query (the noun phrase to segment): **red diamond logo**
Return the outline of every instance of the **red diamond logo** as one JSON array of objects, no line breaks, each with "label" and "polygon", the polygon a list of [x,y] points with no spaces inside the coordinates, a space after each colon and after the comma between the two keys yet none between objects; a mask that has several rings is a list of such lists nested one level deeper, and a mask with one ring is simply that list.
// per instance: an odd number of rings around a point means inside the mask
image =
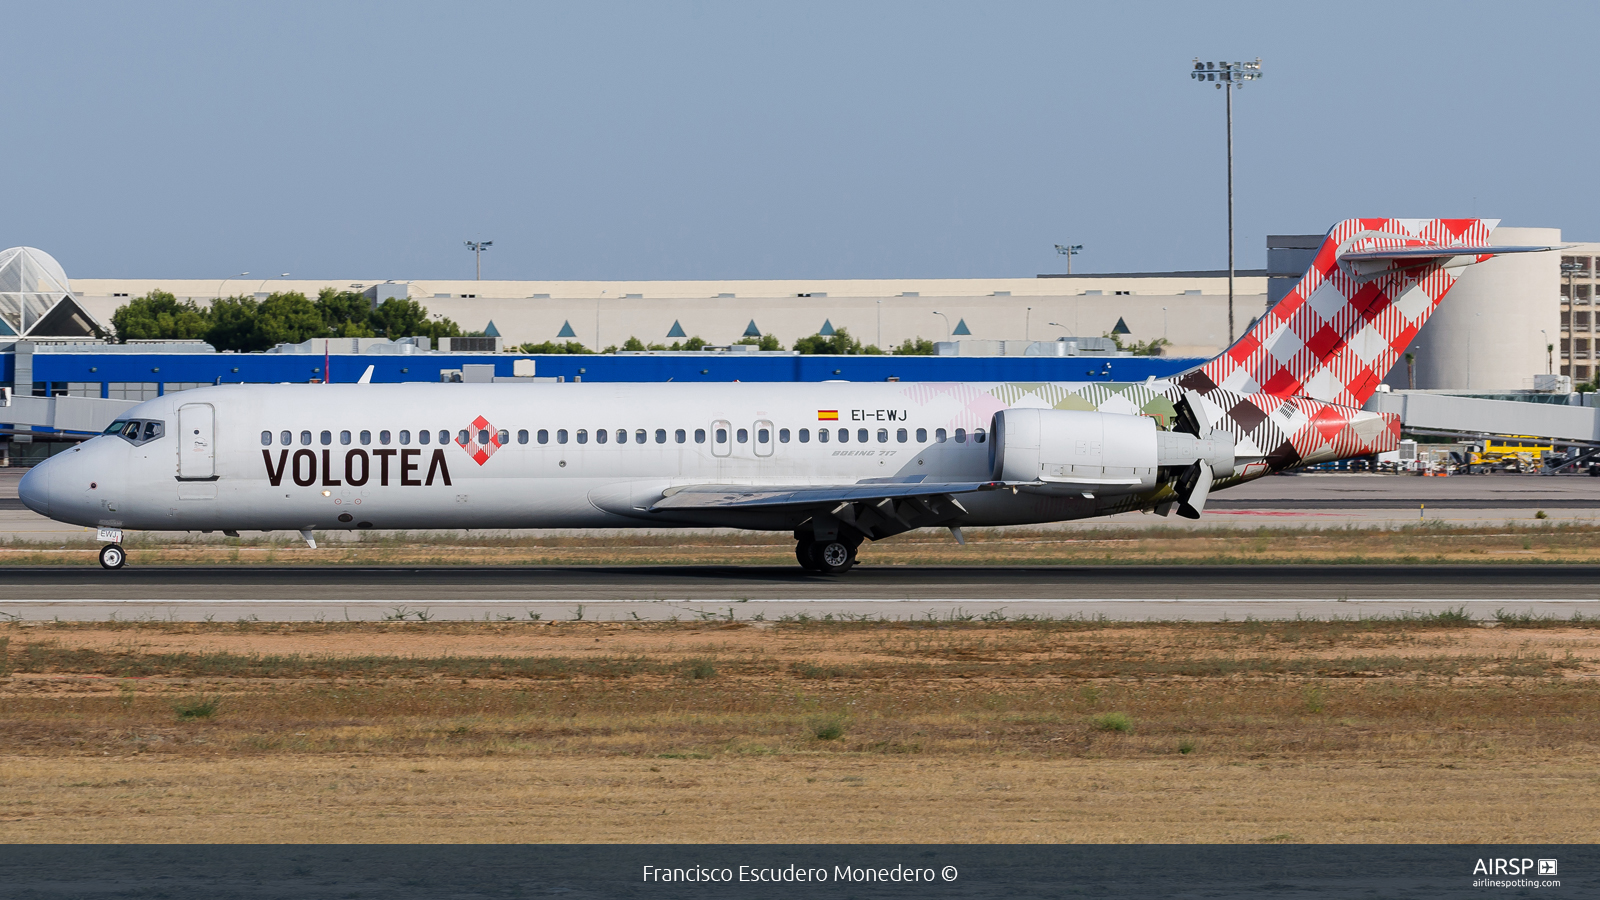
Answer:
[{"label": "red diamond logo", "polygon": [[463,434],[458,434],[455,441],[480,467],[501,447],[501,440],[498,432],[486,418],[478,416]]}]

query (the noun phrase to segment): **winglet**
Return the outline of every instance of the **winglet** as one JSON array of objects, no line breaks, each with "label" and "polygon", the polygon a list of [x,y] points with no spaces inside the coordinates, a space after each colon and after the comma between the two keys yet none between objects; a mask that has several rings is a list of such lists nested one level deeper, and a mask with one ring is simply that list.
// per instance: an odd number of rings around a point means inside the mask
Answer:
[{"label": "winglet", "polygon": [[358,384],[368,384],[370,383],[375,370],[375,365],[369,365],[361,377],[357,381]]}]

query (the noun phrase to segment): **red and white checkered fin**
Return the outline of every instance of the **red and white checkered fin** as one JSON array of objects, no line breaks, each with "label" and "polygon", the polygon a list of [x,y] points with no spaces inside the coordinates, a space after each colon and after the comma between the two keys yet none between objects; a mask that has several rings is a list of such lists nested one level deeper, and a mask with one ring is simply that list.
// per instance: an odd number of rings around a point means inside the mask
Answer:
[{"label": "red and white checkered fin", "polygon": [[[1218,387],[1240,395],[1265,394],[1280,398],[1302,396],[1357,408],[1369,397],[1456,280],[1460,265],[1487,259],[1488,237],[1499,220],[1465,219],[1349,219],[1331,229],[1302,280],[1229,349],[1179,382],[1205,394]],[[1443,252],[1460,247],[1461,255]]]},{"label": "red and white checkered fin", "polygon": [[[484,465],[487,461],[502,446],[498,432],[485,417],[479,416],[471,424],[468,434],[469,440],[463,443],[458,435],[455,442],[480,466]],[[487,441],[482,443],[479,439],[482,432],[487,432]]]}]

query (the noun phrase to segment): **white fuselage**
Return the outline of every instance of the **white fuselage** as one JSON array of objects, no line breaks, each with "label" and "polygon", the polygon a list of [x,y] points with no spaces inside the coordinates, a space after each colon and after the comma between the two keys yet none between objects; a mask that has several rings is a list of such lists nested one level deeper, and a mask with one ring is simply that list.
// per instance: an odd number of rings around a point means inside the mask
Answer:
[{"label": "white fuselage", "polygon": [[[146,402],[124,414],[128,420],[161,422],[162,436],[139,444],[113,433],[98,437],[35,468],[22,491],[26,503],[53,518],[82,525],[146,530],[244,530],[642,527],[708,525],[774,529],[794,528],[797,514],[784,511],[649,511],[647,507],[677,485],[839,485],[879,479],[955,482],[989,479],[994,465],[988,432],[995,412],[1008,407],[991,385],[914,383],[584,384],[422,384],[228,385],[186,391]],[[950,524],[1021,524],[1086,517],[1148,505],[1149,497],[1004,491],[963,495],[966,514]]]}]

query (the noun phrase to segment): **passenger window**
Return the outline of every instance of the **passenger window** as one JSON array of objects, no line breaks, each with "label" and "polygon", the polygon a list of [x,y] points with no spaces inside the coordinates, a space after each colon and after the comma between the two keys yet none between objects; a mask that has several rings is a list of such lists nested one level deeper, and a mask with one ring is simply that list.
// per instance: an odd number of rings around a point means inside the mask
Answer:
[{"label": "passenger window", "polygon": [[[542,445],[549,443],[549,431],[546,429],[539,429],[535,435],[538,443]],[[526,444],[526,431],[519,433],[519,441]]]},{"label": "passenger window", "polygon": [[728,433],[726,429],[722,428],[718,428],[716,431],[716,443],[719,444],[727,443],[728,439]]},{"label": "passenger window", "polygon": [[617,442],[620,444],[626,444],[628,441],[628,433],[626,429],[618,429],[617,434]]},{"label": "passenger window", "polygon": [[409,445],[411,440],[411,432],[408,430],[401,430],[399,433],[399,444],[403,446],[405,445]]},{"label": "passenger window", "polygon": [[655,441],[659,444],[663,444],[667,442],[667,434],[665,429],[657,429],[655,432]]},{"label": "passenger window", "polygon": [[[576,442],[579,444],[586,444],[588,441],[588,433],[586,429],[579,429],[576,433]],[[602,436],[605,432],[601,432]]]},{"label": "passenger window", "polygon": [[789,429],[785,428],[778,430],[779,443],[788,443],[791,438],[791,433]]},{"label": "passenger window", "polygon": [[528,431],[523,429],[519,430],[517,439],[519,444],[527,444],[529,441],[530,435]]},{"label": "passenger window", "polygon": [[312,434],[309,430],[300,432],[300,444],[308,446],[312,443]]},{"label": "passenger window", "polygon": [[916,434],[916,439],[918,443],[926,443],[927,441],[928,433],[926,428],[918,428]]},{"label": "passenger window", "polygon": [[477,437],[477,441],[480,446],[485,446],[491,443],[490,431],[479,429]]},{"label": "passenger window", "polygon": [[290,445],[292,442],[292,433],[288,431],[284,431],[280,433],[280,441],[281,445],[286,446]]},{"label": "passenger window", "polygon": [[958,427],[954,432],[954,440],[958,443],[966,443],[966,430]]},{"label": "passenger window", "polygon": [[900,443],[905,443],[908,439],[908,433],[906,429],[901,428],[896,431],[896,440]]},{"label": "passenger window", "polygon": [[889,435],[887,428],[881,428],[877,430],[877,441],[880,443],[888,443]]},{"label": "passenger window", "polygon": [[986,437],[986,433],[985,429],[979,428],[973,432],[975,442],[981,444],[985,442]]},{"label": "passenger window", "polygon": [[819,428],[817,433],[818,441],[821,443],[827,443],[830,439],[830,433],[828,429],[824,428]]},{"label": "passenger window", "polygon": [[609,431],[605,429],[597,429],[595,435],[597,444],[605,444],[609,439]]},{"label": "passenger window", "polygon": [[675,429],[674,436],[674,441],[679,444],[685,443],[687,439],[687,435],[685,429]]},{"label": "passenger window", "polygon": [[935,430],[935,438],[936,442],[942,443],[947,441],[947,434],[946,429],[940,428]]},{"label": "passenger window", "polygon": [[[457,435],[457,441],[460,445],[464,446],[472,442],[473,438],[470,432],[466,429],[461,429]],[[441,444],[446,442],[441,440]],[[484,437],[487,437],[486,432]]]},{"label": "passenger window", "polygon": [[556,434],[558,444],[566,444],[568,441],[568,431],[565,429],[559,429]]},{"label": "passenger window", "polygon": [[379,431],[379,444],[387,446],[391,440],[391,434],[388,430]]},{"label": "passenger window", "polygon": [[749,439],[749,434],[748,429],[743,428],[739,428],[736,433],[737,441],[740,443],[747,443]]},{"label": "passenger window", "polygon": [[839,428],[837,434],[839,442],[844,443],[849,442],[849,429],[845,428]]},{"label": "passenger window", "polygon": [[272,443],[272,435],[270,431],[263,431],[261,434],[261,444],[264,446],[270,446]]},{"label": "passenger window", "polygon": [[430,444],[431,440],[432,432],[428,430],[420,430],[417,434],[418,443],[424,445]]},{"label": "passenger window", "polygon": [[[503,446],[510,444],[510,436],[508,430],[502,429],[497,432],[497,437],[500,445]],[[523,438],[522,442],[526,443],[526,432],[523,432]]]},{"label": "passenger window", "polygon": [[808,443],[810,439],[810,431],[806,428],[802,428],[798,430],[798,439],[800,443]]},{"label": "passenger window", "polygon": [[[869,434],[868,429],[863,428],[857,430],[857,441],[863,443],[869,442]],[[884,432],[885,438],[886,440],[886,432]]]},{"label": "passenger window", "polygon": [[439,430],[439,438],[438,442],[442,445],[450,442],[449,432],[446,430]]},{"label": "passenger window", "polygon": [[757,443],[766,444],[770,442],[770,431],[764,428],[757,431]]},{"label": "passenger window", "polygon": [[351,432],[347,430],[342,430],[340,433],[340,445],[349,445],[352,440]]},{"label": "passenger window", "polygon": [[360,443],[364,446],[370,445],[372,440],[372,435],[370,431],[364,430],[360,432]]},{"label": "passenger window", "polygon": [[[635,434],[635,442],[639,444],[644,444],[648,442],[648,433],[642,429],[638,429]],[[665,436],[664,432],[660,432],[661,441],[664,442]]]},{"label": "passenger window", "polygon": [[332,444],[332,433],[327,430],[320,431],[320,443],[325,446]]},{"label": "passenger window", "polygon": [[696,429],[695,434],[695,442],[698,444],[703,444],[706,440],[706,433],[705,429]]}]

